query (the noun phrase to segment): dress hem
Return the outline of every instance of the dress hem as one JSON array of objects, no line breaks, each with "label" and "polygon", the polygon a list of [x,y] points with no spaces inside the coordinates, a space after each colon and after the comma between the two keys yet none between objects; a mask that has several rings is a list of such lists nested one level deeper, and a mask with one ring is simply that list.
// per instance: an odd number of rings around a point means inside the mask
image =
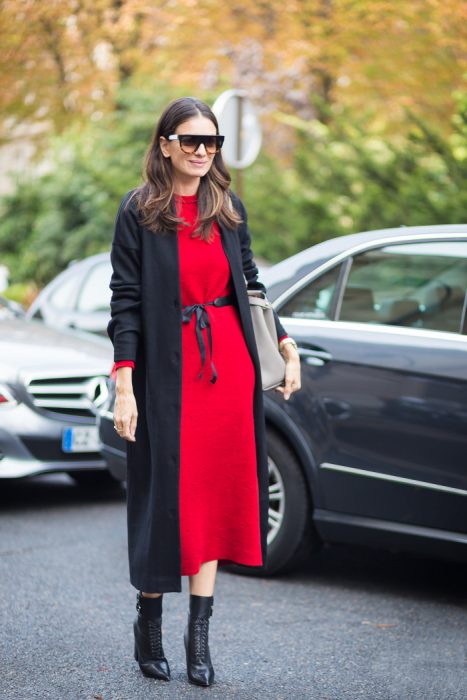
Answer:
[{"label": "dress hem", "polygon": [[234,564],[243,566],[256,567],[260,567],[264,565],[262,559],[258,562],[254,556],[252,562],[251,558],[247,563],[244,556],[235,557],[231,557],[217,557],[205,558],[200,563],[197,570],[186,573],[183,569],[181,576],[192,576],[197,574],[200,570],[202,564],[209,561],[218,560],[218,566],[229,565]]}]

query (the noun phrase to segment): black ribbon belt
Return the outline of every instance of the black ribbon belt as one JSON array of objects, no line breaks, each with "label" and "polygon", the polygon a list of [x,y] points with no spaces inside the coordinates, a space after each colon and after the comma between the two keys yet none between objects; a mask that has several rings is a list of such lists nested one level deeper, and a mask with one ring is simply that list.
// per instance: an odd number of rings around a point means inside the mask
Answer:
[{"label": "black ribbon belt", "polygon": [[210,380],[213,384],[216,382],[217,374],[212,358],[212,342],[211,327],[208,312],[206,306],[211,305],[220,307],[221,306],[233,305],[234,301],[233,295],[218,297],[212,301],[200,304],[187,305],[182,307],[182,322],[189,323],[194,312],[196,315],[196,320],[195,329],[201,356],[202,366],[198,378],[201,378],[204,370],[206,355],[206,350],[203,337],[202,330],[207,327],[210,358],[211,362],[212,376]]}]

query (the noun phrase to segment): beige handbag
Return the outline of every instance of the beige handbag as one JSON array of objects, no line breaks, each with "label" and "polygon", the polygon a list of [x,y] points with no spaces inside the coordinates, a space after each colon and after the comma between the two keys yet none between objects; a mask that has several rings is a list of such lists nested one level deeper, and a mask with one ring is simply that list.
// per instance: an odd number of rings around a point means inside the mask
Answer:
[{"label": "beige handbag", "polygon": [[260,364],[262,380],[262,389],[265,391],[272,389],[284,383],[285,373],[285,361],[278,347],[278,340],[274,317],[272,304],[268,301],[263,292],[254,290],[247,290],[249,301],[252,320]]}]

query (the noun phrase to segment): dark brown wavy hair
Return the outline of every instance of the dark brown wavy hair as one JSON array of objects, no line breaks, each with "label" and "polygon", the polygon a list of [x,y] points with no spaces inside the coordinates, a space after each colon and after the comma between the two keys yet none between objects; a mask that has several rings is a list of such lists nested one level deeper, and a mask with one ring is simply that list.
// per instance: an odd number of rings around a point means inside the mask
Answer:
[{"label": "dark brown wavy hair", "polygon": [[[193,97],[183,97],[173,101],[165,108],[156,126],[144,159],[143,172],[144,183],[134,191],[129,200],[135,199],[141,218],[141,223],[155,233],[176,232],[178,225],[184,221],[177,216],[171,160],[163,156],[160,146],[160,136],[167,137],[175,132],[179,125],[191,118],[202,116],[212,121],[219,135],[219,126],[215,115],[207,104]],[[197,195],[198,201],[198,220],[195,234],[205,240],[210,240],[212,223],[217,220],[228,228],[234,229],[243,221],[231,204],[229,193],[231,177],[223,161],[221,150],[215,154],[208,172],[200,178],[200,183]]]}]

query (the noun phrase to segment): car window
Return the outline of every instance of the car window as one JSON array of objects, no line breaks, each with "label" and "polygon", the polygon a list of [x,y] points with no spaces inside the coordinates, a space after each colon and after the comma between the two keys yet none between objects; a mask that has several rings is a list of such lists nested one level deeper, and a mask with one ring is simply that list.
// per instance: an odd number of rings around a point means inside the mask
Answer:
[{"label": "car window", "polygon": [[49,303],[55,308],[59,310],[71,310],[74,308],[78,291],[78,286],[81,278],[80,275],[75,274],[71,274],[59,283],[51,293],[49,297]]},{"label": "car window", "polygon": [[337,265],[312,281],[298,292],[281,307],[279,311],[280,315],[292,318],[311,319],[331,319],[332,303],[340,272],[341,265]]},{"label": "car window", "polygon": [[77,307],[79,311],[85,313],[106,311],[110,312],[111,291],[109,287],[111,276],[111,264],[106,262],[95,265],[90,271],[85,279],[79,295]]},{"label": "car window", "polygon": [[343,296],[339,317],[340,321],[353,321],[459,332],[467,288],[467,242],[428,242],[388,246],[363,253],[354,257]]}]

